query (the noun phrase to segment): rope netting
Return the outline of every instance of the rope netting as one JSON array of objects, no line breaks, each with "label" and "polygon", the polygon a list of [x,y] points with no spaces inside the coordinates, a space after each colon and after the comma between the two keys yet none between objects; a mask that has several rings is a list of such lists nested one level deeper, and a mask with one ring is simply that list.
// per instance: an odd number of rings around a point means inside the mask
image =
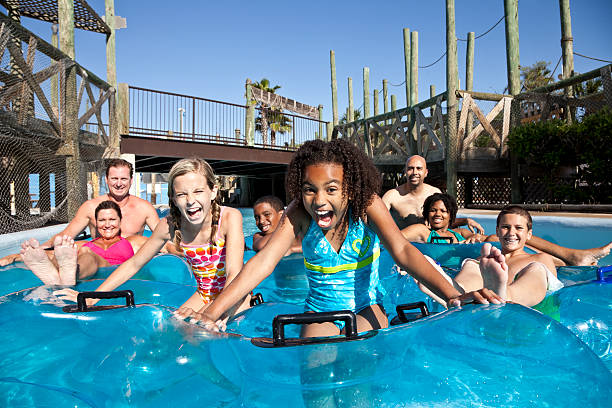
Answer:
[{"label": "rope netting", "polygon": [[[68,156],[62,134],[67,122],[66,104],[67,70],[80,70],[74,62],[68,59],[58,61],[40,50],[40,43],[37,37],[24,35],[24,30],[3,21],[0,28],[0,234],[39,227],[47,223],[67,221],[67,184],[66,165]],[[76,193],[84,201],[87,197],[87,174],[104,170],[103,149],[103,133],[97,124],[84,123],[79,132],[79,149],[73,157],[78,159],[80,179]],[[77,118],[86,118],[85,113],[94,105],[88,98],[87,85],[97,99],[100,90],[78,74],[72,88],[84,95],[77,112]],[[108,123],[108,107],[99,110],[104,123]]]}]

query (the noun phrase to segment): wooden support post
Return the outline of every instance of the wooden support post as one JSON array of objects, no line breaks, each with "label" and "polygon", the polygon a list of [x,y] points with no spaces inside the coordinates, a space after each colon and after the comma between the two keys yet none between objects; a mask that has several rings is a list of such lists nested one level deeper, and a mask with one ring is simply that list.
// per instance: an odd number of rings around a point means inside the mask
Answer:
[{"label": "wooden support post", "polygon": [[[561,23],[561,32],[562,36],[561,41],[563,65],[562,78],[567,79],[574,75],[573,46],[573,41],[571,25],[570,0],[559,0]],[[571,124],[575,115],[575,108],[565,107],[570,111],[566,112],[566,121]],[[569,97],[573,97],[573,87],[569,86],[564,89],[565,96]]]},{"label": "wooden support post", "polygon": [[[58,74],[51,76],[50,90],[51,96],[51,104],[52,110],[57,117],[59,117],[58,91]],[[52,45],[57,49],[59,45],[58,38],[58,25],[54,23],[52,26]]]},{"label": "wooden support post", "polygon": [[[374,89],[373,94],[373,96],[374,116],[377,116],[379,113],[379,100],[378,102],[379,93],[377,89]],[[370,140],[372,145],[377,146],[378,144],[378,140],[382,135],[375,131],[374,130],[373,135],[370,135]]]},{"label": "wooden support post", "polygon": [[129,135],[130,130],[129,127],[130,120],[129,111],[129,85],[126,83],[119,83],[117,87],[116,100],[116,118],[118,125],[118,131],[119,135]]},{"label": "wooden support post", "polygon": [[[435,89],[436,91],[435,85],[430,85],[430,98],[432,98],[436,95],[435,93]],[[435,103],[430,109],[430,114],[433,118],[433,116],[435,109]]]},{"label": "wooden support post", "polygon": [[411,106],[411,91],[410,87],[411,81],[411,61],[410,38],[410,31],[408,28],[404,28],[403,31],[404,55],[405,69],[405,80],[406,102],[406,106],[409,107]]},{"label": "wooden support post", "polygon": [[250,146],[254,146],[255,124],[255,119],[254,115],[255,103],[252,96],[252,89],[251,80],[247,78],[246,83],[246,104],[247,108],[245,118],[245,137],[246,145]]},{"label": "wooden support post", "polygon": [[413,106],[419,102],[418,91],[418,32],[414,31],[411,34],[411,55],[410,59],[411,71],[410,82],[411,98],[409,106]]},{"label": "wooden support post", "polygon": [[[11,54],[9,60],[10,68],[10,72],[12,77],[23,79],[23,74],[22,70],[16,62],[14,57]],[[18,8],[8,7],[7,10],[9,19],[18,24],[20,24],[20,16]],[[12,105],[12,110],[17,113],[21,111],[21,99],[22,98],[18,97],[13,100]],[[17,36],[11,35],[10,42],[20,51],[22,51],[21,41]]]},{"label": "wooden support post", "polygon": [[[67,206],[64,204],[61,208],[57,209],[64,201],[66,199],[67,193],[66,172],[67,174],[66,168],[61,168],[63,163],[60,162],[59,168],[54,168],[54,186],[55,196],[54,205],[56,208],[57,214],[56,219],[67,222],[73,219],[68,217]],[[66,160],[64,163],[68,162]]]},{"label": "wooden support post", "polygon": [[[112,88],[117,89],[116,62],[116,52],[114,20],[115,21],[114,0],[105,0],[105,21],[111,32],[106,37],[106,52],[107,74],[107,82]],[[118,157],[120,152],[120,139],[119,122],[117,116],[117,109],[109,109],[109,143],[107,156],[113,157]],[[113,106],[116,108],[117,104],[117,97],[116,93],[109,96],[109,107]]]},{"label": "wooden support post", "polygon": [[[466,90],[471,91],[473,90],[473,81],[474,59],[474,50],[475,32],[468,32],[467,42],[466,57]],[[466,134],[469,135],[473,127],[473,116],[471,112],[468,112],[468,115],[466,127]]]},{"label": "wooden support post", "polygon": [[[567,79],[574,75],[573,47],[573,41],[571,25],[570,0],[559,0],[561,23],[561,32],[562,36],[561,40],[563,64],[563,71],[562,75],[563,79]],[[567,87],[565,90],[571,92],[572,87]]]},{"label": "wooden support post", "polygon": [[509,93],[512,95],[516,95],[520,93],[520,69],[519,46],[518,15],[518,4],[517,0],[504,0],[506,44],[507,66],[508,85]]},{"label": "wooden support post", "polygon": [[393,111],[397,110],[397,99],[396,95],[392,94],[391,97],[391,111]]},{"label": "wooden support post", "polygon": [[92,198],[97,198],[100,194],[100,188],[99,190],[100,185],[100,181],[98,173],[94,171],[95,172],[91,172],[92,190]]},{"label": "wooden support post", "polygon": [[[65,115],[62,119],[62,138],[65,145],[66,164],[67,211],[68,219],[72,219],[80,206],[85,200],[83,188],[86,184],[84,171],[80,162],[78,131],[78,114],[76,80],[76,65],[66,69],[66,76],[64,93],[65,109]],[[74,37],[74,4],[72,0],[58,0],[58,11],[60,46],[60,50],[74,60],[75,56]]]},{"label": "wooden support post", "polygon": [[[384,79],[383,80],[383,103],[384,113],[388,113],[389,111],[388,89],[388,80]],[[386,120],[385,123],[386,125],[390,124],[390,120]]]},{"label": "wooden support post", "polygon": [[378,102],[379,93],[377,89],[374,89],[373,93],[374,115],[375,116],[377,116],[379,113],[379,100]]},{"label": "wooden support post", "polygon": [[317,139],[323,140],[324,123],[323,120],[323,106],[324,105],[320,104],[318,106],[318,117],[320,122],[319,123],[319,128],[318,135]]},{"label": "wooden support post", "polygon": [[[518,0],[504,0],[506,46],[508,86],[509,93],[514,96],[520,94],[520,72],[519,41],[518,18]],[[514,155],[510,153],[511,179],[511,203],[522,204],[522,185],[519,172],[518,158]],[[512,101],[511,128],[520,123],[520,103],[516,99]]]},{"label": "wooden support post", "polygon": [[156,177],[156,173],[151,173],[150,177],[150,181],[151,191],[150,200],[149,200],[152,205],[156,205],[157,203],[157,197],[156,186],[157,182]]},{"label": "wooden support post", "polygon": [[[411,91],[410,104],[407,106],[413,106],[418,103],[418,32],[414,31],[411,34],[411,59],[410,67],[411,65],[410,87]],[[412,137],[410,140],[411,149],[415,152],[417,152],[417,134],[416,121],[413,117],[411,120],[412,125],[410,130]],[[413,110],[410,114],[414,114]]]},{"label": "wooden support post", "polygon": [[107,74],[107,82],[110,86],[115,88],[117,87],[116,68],[116,55],[115,36],[114,21],[115,17],[114,4],[114,0],[105,0],[105,22],[110,29],[111,33],[106,35],[106,52]]},{"label": "wooden support post", "polygon": [[335,58],[335,54],[333,50],[330,50],[330,61],[331,79],[332,101],[332,113],[333,125],[335,126],[339,124],[338,117],[338,105],[337,88],[336,73]]},{"label": "wooden support post", "polygon": [[363,118],[366,119],[370,117],[370,111],[369,88],[369,68],[364,66],[363,71],[363,105],[364,113]]},{"label": "wooden support post", "polygon": [[354,115],[353,89],[352,78],[348,76],[348,111],[347,122],[351,122],[355,120]]},{"label": "wooden support post", "polygon": [[447,57],[446,61],[447,97],[446,150],[445,158],[446,166],[446,185],[448,194],[456,198],[457,194],[457,162],[458,158],[457,151],[457,99],[456,95],[457,85],[457,44],[455,28],[455,4],[454,0],[446,0],[446,37]]}]

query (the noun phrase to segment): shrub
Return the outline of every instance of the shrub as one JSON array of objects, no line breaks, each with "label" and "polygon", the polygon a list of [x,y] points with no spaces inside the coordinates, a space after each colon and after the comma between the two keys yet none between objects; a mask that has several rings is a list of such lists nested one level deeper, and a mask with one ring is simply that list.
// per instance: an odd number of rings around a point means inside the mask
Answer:
[{"label": "shrub", "polygon": [[[582,121],[569,125],[559,119],[529,124],[514,128],[508,136],[508,148],[524,163],[546,169],[545,180],[554,196],[564,201],[598,203],[612,203],[612,181],[610,177],[612,166],[612,110],[606,108],[595,113],[585,116]],[[578,173],[573,187],[561,186],[556,181],[555,176],[563,166],[578,166]]]}]

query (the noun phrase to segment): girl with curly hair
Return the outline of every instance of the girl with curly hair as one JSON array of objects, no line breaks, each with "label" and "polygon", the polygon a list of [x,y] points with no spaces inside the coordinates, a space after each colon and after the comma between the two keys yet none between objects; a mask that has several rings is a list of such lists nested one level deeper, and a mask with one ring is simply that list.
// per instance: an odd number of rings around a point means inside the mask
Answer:
[{"label": "girl with curly hair", "polygon": [[[170,239],[183,253],[185,258],[190,265],[197,284],[197,290],[181,307],[178,313],[185,314],[195,310],[204,310],[221,291],[228,282],[235,278],[243,265],[244,243],[241,213],[236,209],[220,206],[217,200],[217,189],[216,178],[212,169],[206,161],[198,158],[182,159],[171,168],[168,180],[168,190],[170,209],[169,215],[158,223],[150,238],[136,254],[121,265],[98,287],[96,291],[108,291],[113,290],[135,275],[146,263],[152,259]],[[55,292],[70,300],[76,300],[78,292],[70,289]],[[93,305],[96,300],[88,300]]]},{"label": "girl with curly hair", "polygon": [[[380,189],[380,176],[371,160],[355,147],[341,138],[330,142],[318,140],[308,141],[298,149],[289,166],[286,182],[289,205],[278,227],[264,248],[248,261],[238,276],[215,300],[209,307],[191,316],[215,329],[214,322],[268,276],[286,252],[296,237],[301,237],[306,269],[310,287],[305,306],[307,312],[350,310],[357,314],[357,330],[362,331],[387,327],[388,321],[382,305],[383,293],[378,273],[381,240],[398,264],[436,293],[453,304],[459,304],[464,300],[471,300],[499,302],[498,297],[488,290],[462,295],[424,258],[418,250],[403,237],[378,193]],[[302,326],[301,337],[336,336],[344,331],[343,324],[321,323]]]}]

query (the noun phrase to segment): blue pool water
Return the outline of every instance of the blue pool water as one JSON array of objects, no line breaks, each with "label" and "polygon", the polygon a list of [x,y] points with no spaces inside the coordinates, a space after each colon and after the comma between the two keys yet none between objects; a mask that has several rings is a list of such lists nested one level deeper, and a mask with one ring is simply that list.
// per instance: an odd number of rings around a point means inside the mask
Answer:
[{"label": "blue pool water", "polygon": [[[228,325],[228,334],[213,334],[171,317],[172,310],[182,304],[195,290],[190,272],[182,260],[168,254],[154,258],[136,277],[118,289],[133,289],[138,307],[77,314],[62,313],[62,302],[52,295],[53,288],[41,287],[21,263],[0,269],[0,294],[15,292],[0,298],[0,406],[38,407],[43,406],[111,407],[128,406],[184,406],[235,407],[320,406],[332,400],[338,406],[457,406],[567,406],[572,405],[607,406],[612,395],[612,352],[612,285],[593,283],[594,268],[569,268],[559,272],[567,286],[550,299],[559,313],[556,320],[533,310],[516,305],[494,306],[469,306],[373,333],[368,338],[349,342],[272,349],[256,347],[250,338],[272,336],[272,318],[278,314],[301,313],[307,288],[301,255],[284,258],[273,274],[257,287],[266,302],[243,313]],[[425,299],[411,280],[391,272],[393,263],[385,251],[381,257],[381,273],[387,294],[383,305],[392,318],[397,305]],[[610,239],[612,227],[603,222],[593,226],[581,225],[581,240],[573,243],[576,247],[598,246]],[[243,212],[245,236],[256,232],[251,209]],[[81,281],[76,288],[82,291],[94,290],[102,280]],[[296,325],[286,327],[287,337],[297,337],[300,329]],[[494,220],[483,216],[477,220],[489,231]],[[551,236],[565,227],[576,237],[570,226],[550,225]],[[104,278],[114,269],[105,267],[96,278]],[[246,251],[245,258],[252,257],[253,251]]]}]

